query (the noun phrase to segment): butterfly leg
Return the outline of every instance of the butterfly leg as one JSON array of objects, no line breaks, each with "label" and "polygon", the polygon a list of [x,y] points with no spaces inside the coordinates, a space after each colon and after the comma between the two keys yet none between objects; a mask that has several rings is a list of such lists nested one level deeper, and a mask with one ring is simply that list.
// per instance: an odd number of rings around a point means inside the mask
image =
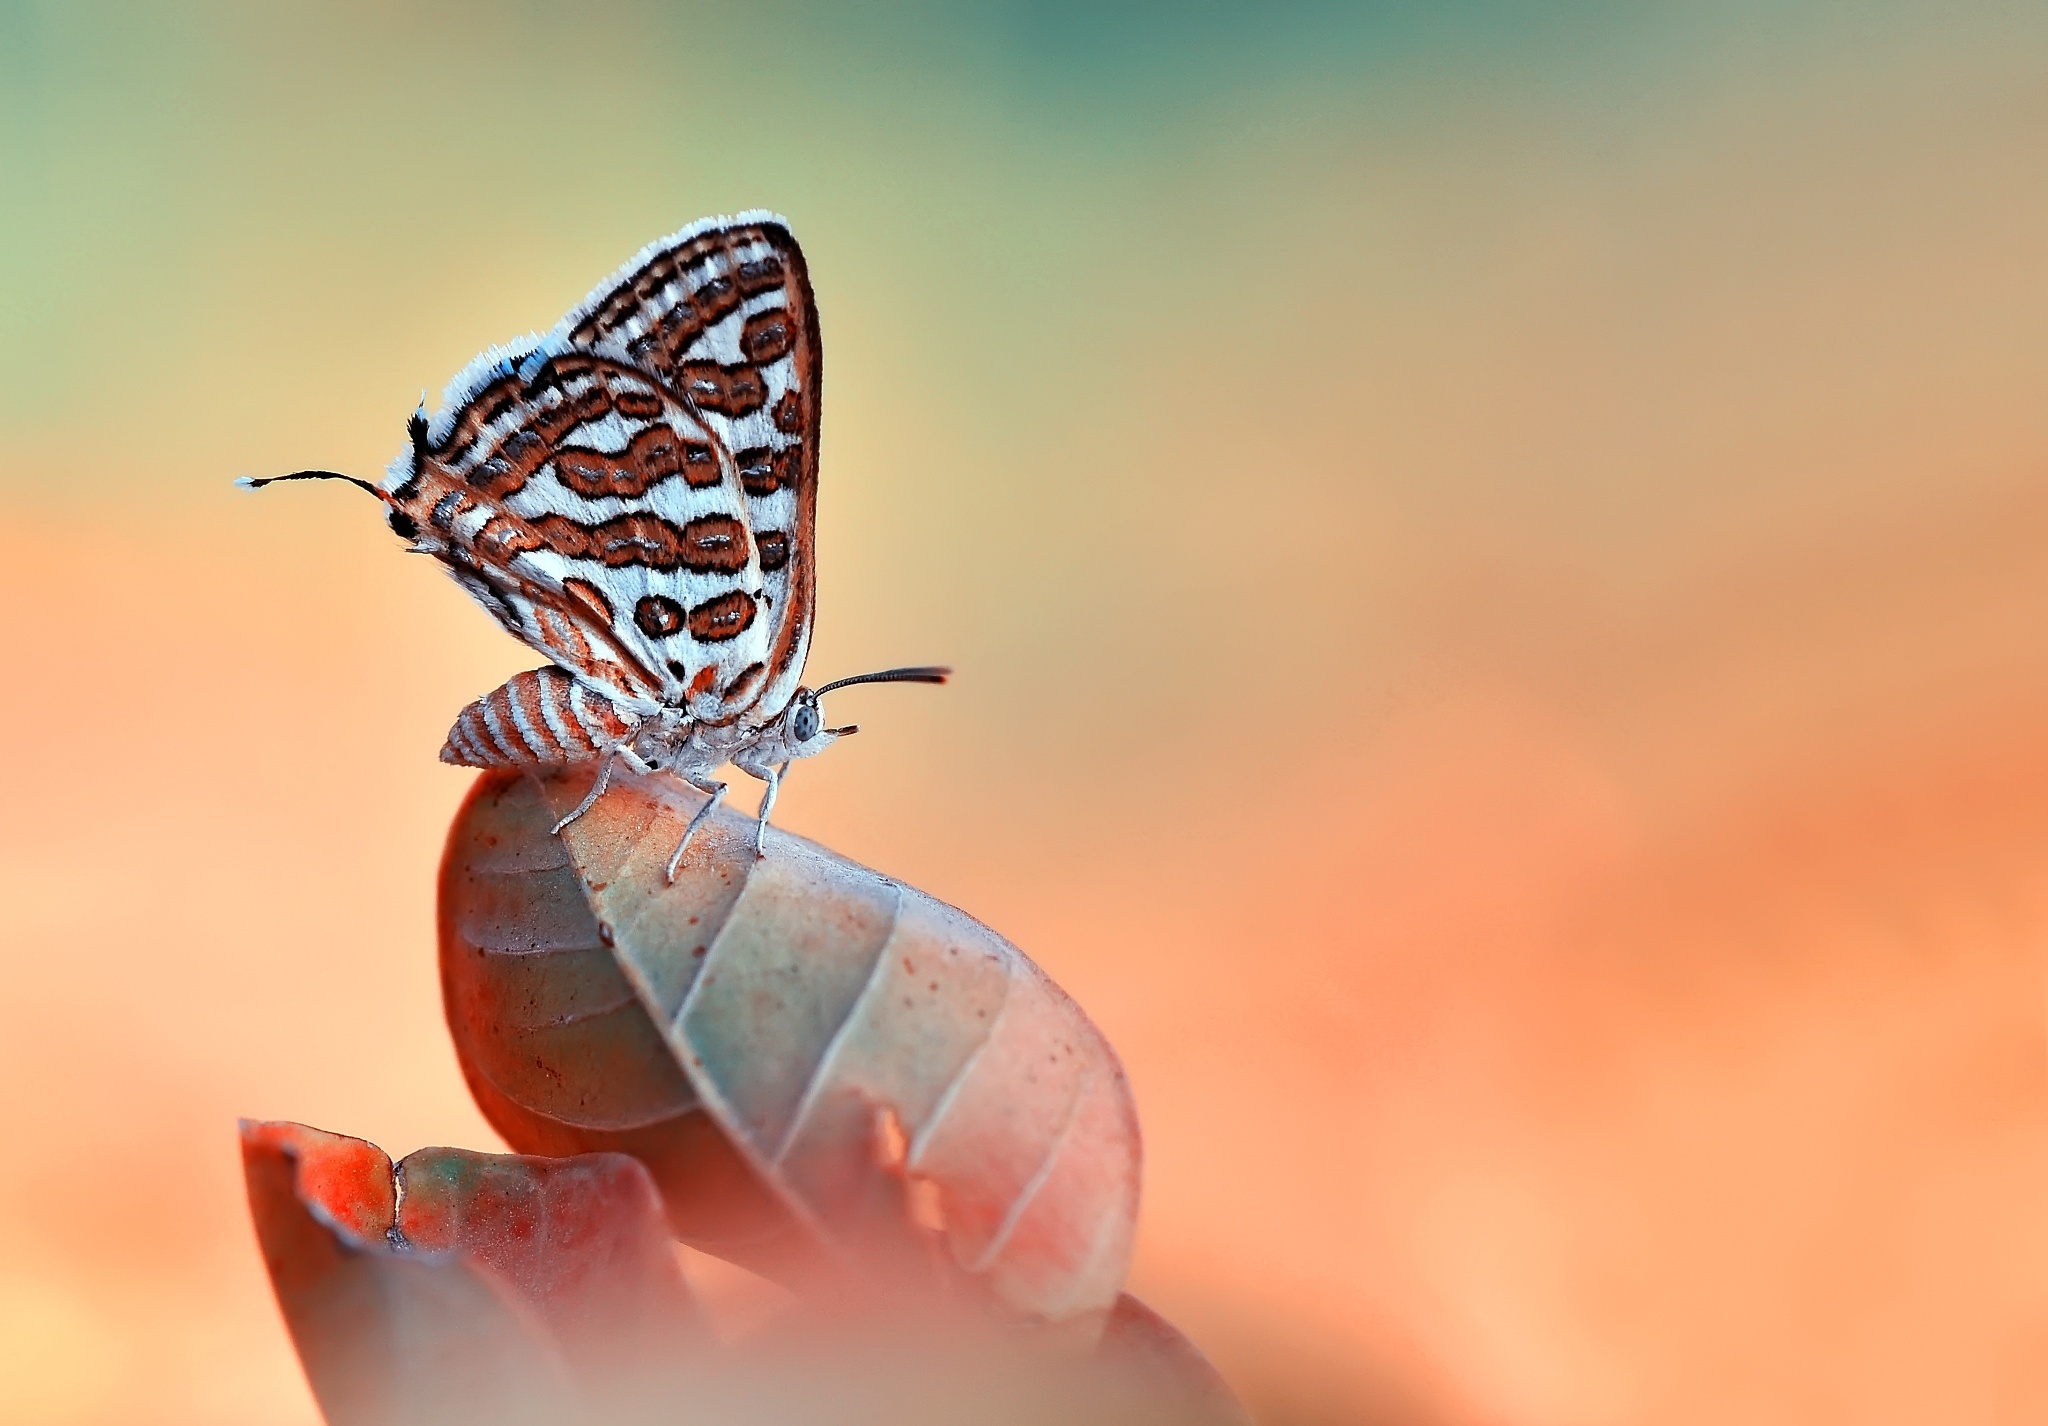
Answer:
[{"label": "butterfly leg", "polygon": [[763,840],[782,780],[786,775],[790,764],[786,762],[778,766],[768,765],[758,772],[753,768],[743,766],[743,770],[762,779],[767,784],[757,816],[756,843],[755,849],[757,859],[764,855]]},{"label": "butterfly leg", "polygon": [[557,835],[567,826],[582,816],[592,807],[607,788],[615,761],[623,761],[634,771],[644,776],[654,770],[631,746],[621,742],[613,746],[603,757],[598,775],[590,790],[575,808],[554,825],[552,832]]},{"label": "butterfly leg", "polygon": [[756,769],[739,763],[740,772],[749,772],[768,785],[768,791],[762,794],[762,808],[754,819],[754,857],[762,857],[762,838],[768,834],[768,813],[774,812],[774,798],[782,789],[782,779],[788,776],[788,763],[777,765],[769,764]]},{"label": "butterfly leg", "polygon": [[693,816],[667,865],[667,880],[672,883],[689,844],[700,827],[720,804],[727,790],[727,784],[685,773],[685,780],[700,791],[706,793],[709,799]]},{"label": "butterfly leg", "polygon": [[608,786],[614,761],[618,751],[616,747],[605,755],[601,762],[598,774],[591,787],[579,804],[552,827],[551,832],[556,835],[587,812],[592,807]]}]

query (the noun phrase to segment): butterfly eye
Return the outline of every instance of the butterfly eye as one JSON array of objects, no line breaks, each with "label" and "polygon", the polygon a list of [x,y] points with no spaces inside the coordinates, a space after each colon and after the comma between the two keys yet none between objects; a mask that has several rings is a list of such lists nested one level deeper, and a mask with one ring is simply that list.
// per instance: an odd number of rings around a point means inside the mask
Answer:
[{"label": "butterfly eye", "polygon": [[818,735],[821,725],[821,716],[817,703],[806,700],[798,705],[791,719],[790,731],[797,743],[807,743]]}]

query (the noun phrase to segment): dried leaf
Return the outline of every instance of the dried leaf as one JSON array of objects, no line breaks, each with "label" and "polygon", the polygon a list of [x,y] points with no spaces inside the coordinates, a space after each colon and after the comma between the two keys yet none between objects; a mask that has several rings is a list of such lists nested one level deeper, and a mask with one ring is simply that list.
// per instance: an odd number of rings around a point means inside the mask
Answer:
[{"label": "dried leaf", "polygon": [[468,1080],[486,1114],[516,1148],[555,1154],[614,1148],[640,1156],[655,1174],[681,1238],[816,1294],[898,1278],[914,1263],[1014,1314],[1093,1335],[1117,1301],[1129,1257],[1138,1191],[1139,1139],[1127,1083],[1111,1049],[1078,1008],[1012,945],[959,911],[799,838],[772,831],[757,861],[752,819],[722,811],[701,829],[673,886],[664,867],[701,795],[669,779],[622,779],[559,838],[548,829],[588,788],[589,770],[483,776],[452,828],[441,883],[442,974],[450,1024]]},{"label": "dried leaf", "polygon": [[990,1333],[961,1318],[789,1316],[736,1351],[709,1350],[678,1278],[651,1181],[638,1165],[615,1154],[548,1160],[429,1148],[394,1166],[374,1145],[290,1124],[242,1126],[251,1202],[280,1302],[323,1411],[334,1426],[427,1422],[712,1426],[743,1419],[803,1422],[819,1426],[908,1419],[1009,1426],[1058,1421],[1064,1426],[1245,1426],[1243,1411],[1193,1345],[1134,1298],[1120,1296],[1093,1354],[1045,1351],[1046,1337]]},{"label": "dried leaf", "polygon": [[331,1426],[468,1421],[561,1423],[596,1397],[648,1396],[680,1372],[690,1350],[708,1340],[679,1273],[653,1186],[639,1163],[618,1154],[554,1161],[434,1149],[420,1151],[396,1167],[373,1144],[292,1124],[244,1123],[241,1136],[251,1210],[279,1303],[320,1408]]},{"label": "dried leaf", "polygon": [[1139,1299],[1123,1293],[1108,1318],[1097,1351],[1104,1365],[1142,1388],[1147,1400],[1176,1422],[1207,1422],[1222,1426],[1244,1426],[1250,1420],[1238,1400],[1203,1353],[1185,1335]]},{"label": "dried leaf", "polygon": [[628,1376],[665,1375],[687,1347],[708,1345],[712,1337],[682,1277],[657,1190],[642,1165],[624,1155],[596,1154],[560,1159],[482,1154],[450,1148],[425,1148],[408,1156],[397,1168],[404,1189],[397,1216],[399,1235],[413,1249],[462,1253],[498,1272],[540,1316],[578,1379],[616,1391]]},{"label": "dried leaf", "polygon": [[[572,1398],[567,1369],[536,1316],[490,1272],[457,1257],[443,1260],[407,1256],[386,1241],[393,1199],[391,1162],[373,1146],[290,1125],[243,1125],[244,1170],[258,1237],[285,1320],[328,1426],[381,1426],[493,1417],[511,1422],[543,1422],[561,1413]],[[366,1233],[382,1217],[386,1230]]]}]

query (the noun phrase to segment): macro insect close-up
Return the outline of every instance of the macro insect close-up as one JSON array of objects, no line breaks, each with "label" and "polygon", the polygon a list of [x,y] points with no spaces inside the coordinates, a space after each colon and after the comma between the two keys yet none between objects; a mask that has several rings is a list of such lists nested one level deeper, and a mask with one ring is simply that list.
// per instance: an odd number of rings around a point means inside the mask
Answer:
[{"label": "macro insect close-up", "polygon": [[[821,698],[853,684],[945,681],[948,668],[910,665],[803,687],[813,614],[823,343],[802,249],[778,215],[703,219],[649,246],[544,336],[486,351],[452,381],[438,413],[417,412],[382,484],[318,469],[240,483],[335,479],[374,494],[411,552],[432,555],[509,633],[550,658],[462,710],[439,758],[489,773],[455,820],[440,885],[443,993],[463,1072],[483,1114],[514,1149],[567,1165],[622,1152],[644,1165],[679,1239],[784,1283],[805,1305],[893,1303],[905,1292],[986,1303],[994,1321],[1031,1325],[1090,1348],[1140,1307],[1123,1297],[1139,1191],[1139,1133],[1123,1069],[1088,1019],[1006,941],[955,910],[812,845],[767,832],[788,766],[858,729],[824,727]],[[341,1333],[333,1304],[362,1289],[302,1247],[294,1195],[347,1219],[361,1196],[337,1204],[293,1171],[296,1191],[250,1188],[272,1273],[322,1409],[334,1423],[447,1418],[463,1389],[384,1343],[407,1316]],[[1144,1410],[1234,1420],[1238,1410],[1197,1353],[1160,1325],[1177,1382]],[[749,839],[714,821],[727,788],[710,775],[728,762],[766,784]],[[307,1130],[276,1126],[247,1132],[250,1170],[320,1155]],[[620,1371],[635,1383],[690,1356],[690,1333],[674,1331]],[[587,1389],[586,1412],[630,1411],[609,1379]],[[588,1303],[570,1335],[596,1334]],[[400,1167],[392,1213],[407,1201]]]},{"label": "macro insect close-up", "polygon": [[579,0],[576,4],[0,0],[0,566],[9,811],[0,832],[0,1426],[735,1426],[1247,1426],[1715,1426],[1730,1421],[1986,1426],[2048,1421],[2048,1076],[2047,519],[2047,10],[1949,3],[1410,5]]},{"label": "macro insect close-up", "polygon": [[335,479],[361,486],[388,506],[387,523],[415,552],[434,556],[508,631],[555,662],[515,677],[462,712],[441,751],[442,761],[479,768],[597,762],[599,771],[579,817],[607,786],[615,765],[674,774],[710,797],[679,840],[666,871],[671,881],[693,835],[727,792],[710,774],[728,762],[766,784],[757,821],[765,831],[783,775],[858,727],[825,728],[819,699],[852,683],[943,682],[949,669],[910,666],[843,678],[817,690],[801,687],[817,591],[813,559],[823,362],[816,304],[800,248],[776,214],[704,219],[649,246],[542,338],[484,352],[451,382],[439,414],[412,417],[408,444],[381,485],[323,470],[243,482],[254,489],[278,480]]}]

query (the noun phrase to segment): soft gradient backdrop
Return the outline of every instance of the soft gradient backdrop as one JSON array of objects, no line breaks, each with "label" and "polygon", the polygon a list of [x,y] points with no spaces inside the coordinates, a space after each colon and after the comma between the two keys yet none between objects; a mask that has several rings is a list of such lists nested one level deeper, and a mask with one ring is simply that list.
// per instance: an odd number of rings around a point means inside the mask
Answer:
[{"label": "soft gradient backdrop", "polygon": [[233,1117],[293,1117],[383,1143],[495,1145],[456,1076],[432,968],[431,884],[444,827],[469,778],[433,758],[461,704],[532,660],[342,486],[236,493],[231,477],[321,464],[372,476],[402,443],[406,414],[484,344],[548,324],[643,242],[702,214],[769,205],[792,216],[818,282],[829,363],[815,675],[950,660],[955,687],[839,695],[867,732],[794,778],[779,820],[967,908],[1020,942],[1094,1013],[1128,1061],[1149,1142],[1137,1289],[1190,1328],[1273,1420],[1574,1426],[2042,1422],[2048,1407],[2048,17],[2038,4],[1174,3],[175,5],[0,0],[0,736],[0,1421],[290,1424],[313,1419],[245,1220]]}]

